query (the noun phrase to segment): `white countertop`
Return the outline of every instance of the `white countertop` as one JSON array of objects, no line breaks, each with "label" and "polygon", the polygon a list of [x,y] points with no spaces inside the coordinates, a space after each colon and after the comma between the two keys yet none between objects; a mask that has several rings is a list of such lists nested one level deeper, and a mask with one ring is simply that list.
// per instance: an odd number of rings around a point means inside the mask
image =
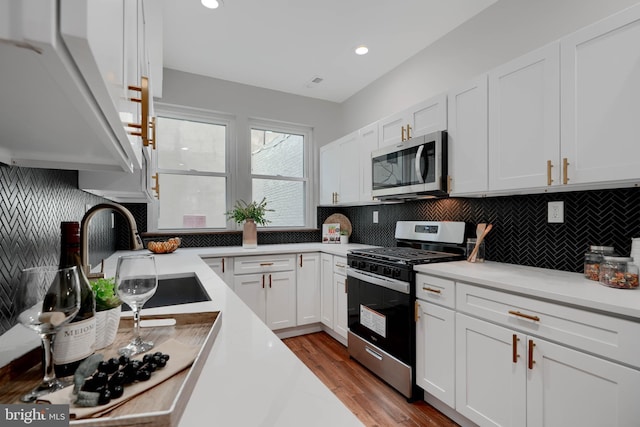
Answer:
[{"label": "white countertop", "polygon": [[[310,244],[262,245],[255,249],[244,249],[237,247],[213,248],[181,248],[173,254],[157,255],[158,274],[162,277],[176,277],[195,274],[213,301],[159,308],[143,309],[142,316],[149,314],[222,311],[221,328],[180,421],[179,426],[192,426],[210,424],[225,426],[361,426],[362,424],[334,394],[316,377],[214,272],[201,260],[200,256],[233,256],[275,253],[306,252],[322,251],[344,256],[349,249],[365,245]],[[14,340],[19,336],[26,337],[22,326],[18,325],[0,338],[0,348],[17,347]],[[105,260],[105,272],[107,276],[114,276],[117,256],[139,252],[120,251]],[[27,334],[33,336],[37,342],[37,334]]]},{"label": "white countertop", "polygon": [[479,263],[470,263],[466,261],[458,261],[415,266],[416,271],[435,275],[453,280],[471,283],[560,303],[572,305],[592,310],[602,311],[618,316],[625,316],[632,317],[636,321],[640,321],[640,289],[621,289],[611,288],[585,278],[582,273],[575,273],[517,265],[491,262]]}]

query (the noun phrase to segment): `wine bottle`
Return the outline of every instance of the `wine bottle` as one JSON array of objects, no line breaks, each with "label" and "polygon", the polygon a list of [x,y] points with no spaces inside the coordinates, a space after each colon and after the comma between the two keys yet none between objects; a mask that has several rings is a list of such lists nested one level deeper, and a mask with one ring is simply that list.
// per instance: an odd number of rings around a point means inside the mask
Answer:
[{"label": "wine bottle", "polygon": [[57,377],[66,377],[74,374],[76,369],[81,362],[94,353],[96,340],[96,302],[91,286],[82,267],[80,255],[80,226],[78,222],[61,222],[61,249],[59,267],[64,268],[77,266],[81,293],[81,304],[79,312],[71,322],[58,331],[55,337],[53,348],[53,355],[54,369]]}]

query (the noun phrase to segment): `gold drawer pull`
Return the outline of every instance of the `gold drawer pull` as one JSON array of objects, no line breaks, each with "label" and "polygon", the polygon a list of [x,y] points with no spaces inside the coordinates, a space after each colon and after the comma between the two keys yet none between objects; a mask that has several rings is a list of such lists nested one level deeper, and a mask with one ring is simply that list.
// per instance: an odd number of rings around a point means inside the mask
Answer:
[{"label": "gold drawer pull", "polygon": [[418,301],[416,299],[415,303],[414,312],[414,321],[417,323],[419,320],[419,310],[420,306]]},{"label": "gold drawer pull", "polygon": [[434,293],[441,294],[441,290],[432,288],[430,287],[423,287],[422,289],[426,291]]},{"label": "gold drawer pull", "polygon": [[154,191],[155,191],[157,195],[157,199],[160,199],[160,191],[159,178],[159,174],[157,173],[152,176],[152,179],[154,179],[156,183],[156,185],[151,188],[153,192]]},{"label": "gold drawer pull", "polygon": [[534,321],[540,321],[540,318],[537,316],[525,314],[518,311],[509,310],[511,311],[507,312],[512,315],[513,315],[524,318]]},{"label": "gold drawer pull", "polygon": [[517,344],[519,340],[519,339],[516,334],[513,334],[512,347],[512,359],[513,363],[517,363],[517,359],[520,357],[517,352]]},{"label": "gold drawer pull", "polygon": [[571,163],[569,163],[567,158],[563,158],[563,184],[566,185],[567,185],[569,180],[568,173],[568,165]]},{"label": "gold drawer pull", "polygon": [[260,266],[271,266],[275,263],[271,262],[267,262],[269,263],[260,263]]},{"label": "gold drawer pull", "polygon": [[533,369],[533,365],[536,363],[533,358],[533,353],[535,345],[535,344],[531,338],[528,342],[528,369],[532,370]]},{"label": "gold drawer pull", "polygon": [[551,186],[553,182],[552,175],[552,171],[553,165],[551,161],[552,160],[547,160],[547,185],[550,186]]}]

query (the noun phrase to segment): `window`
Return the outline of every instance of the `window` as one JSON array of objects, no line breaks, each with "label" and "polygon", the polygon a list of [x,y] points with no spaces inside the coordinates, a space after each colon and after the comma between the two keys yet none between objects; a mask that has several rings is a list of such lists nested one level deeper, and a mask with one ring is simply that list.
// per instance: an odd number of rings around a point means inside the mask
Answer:
[{"label": "window", "polygon": [[228,186],[227,153],[228,125],[196,116],[189,117],[178,114],[159,114],[157,120],[158,149],[157,156],[159,180],[161,184],[161,196],[157,205],[157,229],[226,228],[227,223],[226,216]]},{"label": "window", "polygon": [[[309,176],[313,176],[311,141],[311,129],[265,121],[238,119],[239,123],[248,123],[245,132],[235,132],[235,118],[207,111],[156,103],[157,114],[156,129],[158,143],[157,162],[161,194],[150,210],[149,224],[155,224],[155,230],[240,229],[241,225],[227,219],[225,213],[233,208],[237,200],[258,201],[267,198],[267,208],[274,210],[266,215],[271,229],[314,227],[315,213],[313,209],[314,191],[310,184]],[[234,140],[234,135],[242,136]]]},{"label": "window", "polygon": [[268,212],[267,219],[271,221],[268,225],[272,227],[303,227],[306,223],[308,207],[308,189],[307,132],[303,129],[290,129],[278,128],[272,125],[261,125],[254,122],[251,127],[251,176],[253,200],[260,201],[264,196],[267,200],[267,207],[275,211]]}]

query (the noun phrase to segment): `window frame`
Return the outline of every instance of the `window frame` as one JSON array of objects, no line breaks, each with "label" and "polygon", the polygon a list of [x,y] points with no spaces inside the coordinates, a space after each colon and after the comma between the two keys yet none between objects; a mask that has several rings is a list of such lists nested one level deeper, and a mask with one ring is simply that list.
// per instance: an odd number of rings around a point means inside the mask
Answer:
[{"label": "window frame", "polygon": [[[156,152],[153,161],[157,173],[173,173],[183,175],[219,176],[226,178],[226,207],[225,212],[232,209],[236,200],[252,201],[252,187],[254,178],[302,182],[305,196],[304,207],[304,226],[258,226],[265,231],[285,231],[318,228],[315,224],[317,216],[316,209],[318,170],[315,160],[317,150],[313,141],[313,127],[280,121],[252,118],[241,118],[220,112],[160,102],[154,102],[155,115],[175,119],[190,120],[226,126],[225,157],[225,172],[198,172],[186,170],[159,170]],[[251,167],[251,129],[256,129],[302,135],[304,139],[303,178],[298,178],[252,174]],[[147,215],[148,230],[152,232],[165,233],[183,233],[220,232],[242,230],[242,225],[227,219],[226,227],[158,229],[159,213],[159,200],[155,199],[150,204]],[[238,139],[237,135],[245,135]],[[161,144],[161,136],[158,143]]]}]

